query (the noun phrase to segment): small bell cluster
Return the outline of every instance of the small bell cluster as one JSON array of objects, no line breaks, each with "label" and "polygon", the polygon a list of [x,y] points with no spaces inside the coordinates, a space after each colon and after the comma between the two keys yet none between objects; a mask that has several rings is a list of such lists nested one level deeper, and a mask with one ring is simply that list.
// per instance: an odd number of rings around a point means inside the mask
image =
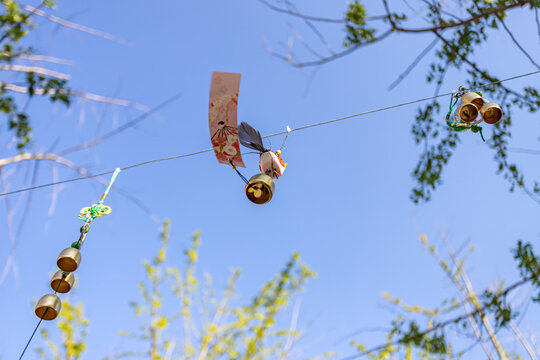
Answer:
[{"label": "small bell cluster", "polygon": [[[454,122],[472,123],[477,124],[483,121],[492,125],[500,121],[502,117],[502,110],[499,105],[482,98],[480,94],[473,92],[465,92],[461,97],[461,104],[456,110],[453,118]],[[481,114],[481,118],[477,120],[479,112]]]},{"label": "small bell cluster", "polygon": [[[501,107],[495,103],[482,98],[481,93],[473,92],[466,92],[465,88],[460,88],[460,91],[453,94],[450,107],[446,122],[454,131],[464,131],[469,129],[475,132],[479,132],[483,140],[482,128],[478,124],[482,122],[493,125],[499,122],[503,115]],[[451,116],[452,108],[460,98],[460,104],[456,109],[453,115]],[[455,98],[455,103],[452,102]],[[452,121],[449,120],[452,116]],[[480,114],[480,118],[477,116]]]},{"label": "small bell cluster", "polygon": [[75,278],[73,272],[80,266],[81,258],[80,249],[85,239],[89,229],[91,218],[88,218],[84,225],[80,229],[81,233],[80,238],[69,247],[63,250],[58,257],[57,261],[57,265],[59,269],[53,276],[50,283],[51,288],[54,290],[54,293],[45,295],[38,301],[35,310],[36,315],[41,319],[46,320],[52,320],[57,317],[61,309],[61,302],[59,298],[56,294],[69,292],[73,286]]}]

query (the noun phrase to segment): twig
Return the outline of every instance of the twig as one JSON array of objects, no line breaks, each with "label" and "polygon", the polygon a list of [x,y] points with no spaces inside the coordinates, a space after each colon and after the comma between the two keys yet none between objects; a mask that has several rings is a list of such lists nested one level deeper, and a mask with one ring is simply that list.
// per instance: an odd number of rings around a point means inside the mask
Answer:
[{"label": "twig", "polygon": [[[334,55],[335,53],[323,35],[313,23],[308,19],[303,18],[304,22],[312,31],[319,39],[319,40],[326,48],[330,53],[330,54]],[[298,11],[295,5],[290,2],[291,1],[285,0],[286,4],[292,9],[295,11]]]},{"label": "twig", "polygon": [[295,337],[296,328],[297,328],[298,317],[302,300],[299,297],[296,301],[294,306],[290,324],[289,331],[286,344],[284,346],[282,354],[280,357],[280,360],[284,360],[288,355],[294,343]]},{"label": "twig", "polygon": [[[79,166],[72,162],[53,153],[24,153],[17,155],[10,158],[0,159],[0,171],[4,166],[25,161],[34,161],[45,160],[54,162],[72,169],[84,176],[92,176],[91,172],[84,168]],[[129,200],[148,214],[152,221],[158,224],[161,222],[158,216],[153,213],[145,204],[136,198],[129,192],[124,191],[120,188],[117,188],[117,192]],[[104,185],[107,185],[109,181],[100,176],[93,176],[97,181]]]},{"label": "twig", "polygon": [[538,11],[538,9],[539,8],[535,7],[535,19],[537,26],[538,35],[539,39],[539,44],[540,42],[540,21]]},{"label": "twig", "polygon": [[291,30],[297,39],[303,45],[307,51],[316,57],[320,59],[324,58],[325,57],[318,53],[310,46],[308,44],[296,30],[291,24],[290,26]]},{"label": "twig", "polygon": [[518,148],[512,147],[514,148],[507,148],[507,151],[514,152],[524,153],[529,154],[536,155],[540,155],[540,150],[529,149],[523,148]]},{"label": "twig", "polygon": [[[99,102],[112,104],[120,106],[131,107],[141,111],[147,111],[150,109],[148,107],[141,104],[135,103],[127,100],[103,96],[101,95],[75,90],[60,90],[60,93],[72,95],[83,98]],[[28,93],[28,89],[26,87],[13,84],[0,82],[0,86],[4,86],[5,89],[16,92],[21,93]],[[45,94],[45,89],[34,89],[34,94],[39,95]],[[52,94],[55,90],[51,89],[46,93]]]},{"label": "twig", "polygon": [[58,155],[62,156],[69,153],[90,147],[92,147],[105,140],[122,132],[127,129],[132,127],[156,112],[162,108],[168,105],[182,96],[182,93],[179,93],[168,99],[154,108],[149,110],[132,120],[110,131],[99,137],[81,144],[73,146],[59,152]]},{"label": "twig", "polygon": [[[53,186],[53,191],[51,197],[50,205],[49,207],[48,216],[51,217],[53,213],[56,206],[57,201],[59,192],[60,192],[63,186],[62,184],[58,184]],[[53,182],[57,182],[58,180],[58,167],[56,163],[53,163],[52,171],[53,177]]]},{"label": "twig", "polygon": [[85,26],[71,22],[53,15],[48,14],[43,11],[28,5],[22,7],[26,10],[36,14],[36,15],[44,17],[51,21],[61,25],[69,28],[101,37],[105,39],[113,41],[125,45],[130,46],[133,44],[128,41],[105,32],[100,30],[95,29]]},{"label": "twig", "polygon": [[[350,360],[359,358],[383,349],[391,345],[397,345],[403,342],[412,339],[405,337],[400,337],[399,339],[379,345],[372,347],[372,348],[361,351],[357,354],[356,354],[342,358],[342,360]],[[424,336],[436,331],[444,328],[449,325],[458,323],[461,321],[466,319],[471,314],[465,314],[449,319],[437,324],[426,330],[417,333],[415,336]],[[536,274],[533,274],[514,283],[506,288],[501,292],[500,291],[500,296],[505,296],[507,295],[517,288],[529,282],[535,278]],[[480,309],[480,311],[484,311],[487,306],[487,304]],[[472,314],[477,314],[480,312],[476,311]]]},{"label": "twig", "polygon": [[42,7],[45,6],[46,2],[47,1],[43,0],[35,9],[34,7],[34,11],[31,11],[20,19],[19,21],[14,23],[12,27],[8,30],[4,31],[3,35],[0,39],[0,43],[4,41],[10,34],[11,30],[13,30],[15,27],[20,26],[33,15]]},{"label": "twig", "polygon": [[406,78],[409,74],[418,64],[423,58],[424,56],[428,54],[431,49],[436,45],[439,40],[439,39],[435,38],[414,60],[407,68],[402,74],[400,74],[398,78],[388,87],[388,91],[390,91],[396,87],[402,80]]},{"label": "twig", "polygon": [[[345,19],[334,19],[318,17],[311,16],[305,15],[299,12],[293,11],[286,9],[280,8],[272,4],[265,0],[257,0],[261,3],[271,9],[277,12],[283,13],[304,19],[304,20],[308,20],[320,22],[335,23],[345,23],[348,21]],[[377,20],[381,20],[387,17],[385,16],[375,16],[371,17],[367,17],[363,19],[366,21]]]},{"label": "twig", "polygon": [[490,15],[503,12],[510,9],[523,6],[531,2],[531,0],[523,0],[518,2],[505,5],[498,8],[494,8],[480,14],[471,17],[467,19],[460,22],[452,23],[448,23],[432,27],[426,28],[420,28],[416,29],[404,28],[400,27],[393,21],[390,10],[388,5],[387,0],[383,0],[383,3],[387,12],[386,18],[388,18],[394,30],[399,32],[410,33],[415,33],[434,32],[450,28],[460,27],[468,24],[477,20],[481,18],[486,18]]},{"label": "twig", "polygon": [[0,64],[0,70],[12,71],[30,73],[34,73],[46,76],[49,76],[64,80],[69,80],[71,76],[68,74],[61,73],[51,70],[40,67],[20,65],[8,64]]},{"label": "twig", "polygon": [[505,30],[509,35],[514,43],[529,60],[537,69],[540,69],[540,66],[536,63],[532,57],[522,46],[517,40],[513,34],[509,29],[503,19],[499,14],[495,13],[495,15],[501,23]]},{"label": "twig", "polygon": [[[458,288],[462,296],[466,310],[470,314],[469,321],[474,330],[477,339],[481,344],[489,360],[493,358],[489,348],[482,338],[478,325],[469,306],[469,302],[478,312],[480,306],[474,293],[470,282],[461,262],[450,245],[445,235],[441,231],[441,236],[456,268],[459,273],[459,278],[461,278],[461,284],[458,280],[458,277],[450,279]],[[488,320],[483,313],[480,313],[481,319],[489,333],[492,338],[492,330]],[[498,344],[498,340],[496,339]]]},{"label": "twig", "polygon": [[[58,58],[50,56],[31,54],[20,53],[22,54],[16,54],[15,58],[19,59],[23,59],[33,61],[41,61],[59,64],[64,65],[75,66],[76,64],[74,61]],[[3,56],[13,56],[9,53],[7,52],[4,52],[0,53]]]},{"label": "twig", "polygon": [[523,335],[519,329],[513,321],[510,321],[510,326],[526,350],[532,360],[537,360],[536,353],[535,355],[534,351]]},{"label": "twig", "polygon": [[377,38],[375,38],[366,42],[357,44],[354,45],[341,52],[335,53],[334,55],[317,60],[312,61],[300,62],[295,62],[291,60],[290,56],[286,56],[275,52],[270,52],[271,55],[284,60],[289,63],[293,66],[298,68],[316,66],[324,64],[345,56],[350,54],[362,47],[369,45],[382,40],[391,34],[392,30],[390,29]]},{"label": "twig", "polygon": [[[497,13],[493,14],[496,16],[499,21],[514,43],[536,68],[540,70],[540,66],[536,63],[532,57],[522,46],[517,40],[513,34],[507,26],[502,17]],[[476,0],[473,0],[473,2],[478,11],[483,12],[482,8],[478,5]]]},{"label": "twig", "polygon": [[506,353],[494,331],[489,320],[483,312],[482,306],[478,301],[475,295],[473,290],[472,285],[465,271],[462,269],[460,276],[462,280],[464,286],[470,300],[473,305],[478,313],[480,314],[481,320],[498,355],[501,360],[506,360],[507,358]]},{"label": "twig", "polygon": [[168,345],[164,359],[165,360],[171,360],[172,358],[173,353],[174,349],[176,346],[176,340],[172,340]]},{"label": "twig", "polygon": [[[5,202],[7,215],[6,217],[8,233],[9,240],[11,245],[11,250],[1,275],[0,278],[0,284],[3,283],[9,272],[9,269],[15,267],[15,258],[16,244],[15,235],[13,229],[13,218],[14,212],[12,211],[10,202],[7,198]],[[5,172],[0,167],[0,176],[2,184],[4,190],[9,190],[9,186],[7,183],[7,178]]]}]

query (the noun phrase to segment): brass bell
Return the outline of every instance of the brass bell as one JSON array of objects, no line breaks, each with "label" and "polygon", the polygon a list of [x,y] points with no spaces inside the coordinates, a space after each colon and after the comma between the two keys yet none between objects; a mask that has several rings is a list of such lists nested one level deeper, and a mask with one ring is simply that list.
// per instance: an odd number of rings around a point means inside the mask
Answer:
[{"label": "brass bell", "polygon": [[50,284],[52,289],[59,293],[65,293],[69,292],[72,288],[74,283],[75,278],[72,272],[66,273],[65,277],[63,276],[65,272],[59,269],[54,275],[52,279]]},{"label": "brass bell", "polygon": [[75,271],[78,267],[81,261],[81,255],[78,249],[72,248],[65,248],[60,254],[57,260],[57,264],[60,269],[67,272],[71,272]]},{"label": "brass bell", "polygon": [[484,102],[483,98],[478,94],[474,92],[466,92],[461,98],[461,104],[467,104],[471,103],[473,104],[479,109],[483,106]]},{"label": "brass bell", "polygon": [[478,109],[474,104],[470,103],[466,103],[459,106],[456,110],[454,118],[459,122],[463,122],[470,123],[475,121],[478,115]]},{"label": "brass bell", "polygon": [[38,302],[36,306],[35,311],[36,315],[41,319],[46,320],[51,320],[55,319],[58,315],[61,309],[61,302],[58,296],[53,294],[47,294],[42,297]]},{"label": "brass bell", "polygon": [[481,110],[481,114],[484,121],[489,124],[495,124],[501,120],[502,116],[502,110],[499,105],[496,104],[496,103],[488,102],[482,106]]},{"label": "brass bell", "polygon": [[273,180],[270,176],[263,174],[257,174],[251,177],[245,188],[245,193],[249,200],[256,204],[264,204],[270,201],[272,198],[275,187]]}]

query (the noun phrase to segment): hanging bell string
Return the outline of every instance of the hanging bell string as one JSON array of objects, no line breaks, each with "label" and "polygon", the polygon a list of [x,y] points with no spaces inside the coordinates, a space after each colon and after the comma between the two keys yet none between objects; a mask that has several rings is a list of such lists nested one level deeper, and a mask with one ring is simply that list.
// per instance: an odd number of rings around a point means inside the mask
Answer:
[{"label": "hanging bell string", "polygon": [[237,173],[242,180],[247,184],[248,182],[247,178],[244,177],[233,163],[231,159],[230,162],[230,163],[232,167]]},{"label": "hanging bell string", "polygon": [[112,185],[116,179],[116,178],[121,170],[120,168],[116,168],[106,189],[101,199],[98,203],[98,204],[102,204],[109,192],[112,186]]},{"label": "hanging bell string", "polygon": [[291,132],[292,131],[290,127],[287,124],[286,129],[286,131],[287,133],[283,142],[279,150],[281,152],[289,135]]},{"label": "hanging bell string", "polygon": [[103,205],[103,203],[119,173],[122,170],[118,167],[114,172],[108,185],[99,202],[90,207],[86,207],[81,210],[78,216],[79,219],[85,221],[84,225],[80,229],[80,235],[79,239],[71,244],[71,248],[80,249],[84,241],[89,230],[90,224],[95,218],[101,216],[110,214],[112,210],[111,207]]},{"label": "hanging bell string", "polygon": [[79,219],[85,221],[89,218],[94,219],[103,215],[107,215],[111,212],[111,208],[108,206],[103,206],[103,202],[108,194],[109,190],[111,189],[112,185],[121,169],[117,168],[114,172],[109,183],[107,188],[104,193],[100,201],[92,206],[83,208],[80,212]]}]

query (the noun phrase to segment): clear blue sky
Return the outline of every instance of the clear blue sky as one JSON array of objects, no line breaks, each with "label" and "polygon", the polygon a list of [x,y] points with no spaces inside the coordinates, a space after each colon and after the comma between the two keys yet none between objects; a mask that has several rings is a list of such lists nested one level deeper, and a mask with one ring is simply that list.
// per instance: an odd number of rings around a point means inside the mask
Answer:
[{"label": "clear blue sky", "polygon": [[[440,245],[440,230],[447,234],[455,248],[468,241],[477,247],[467,268],[477,291],[499,278],[512,282],[518,278],[510,252],[519,238],[538,244],[538,206],[519,190],[509,194],[507,181],[497,175],[492,151],[473,133],[460,134],[462,143],[444,172],[444,182],[428,204],[417,206],[410,201],[411,175],[421,149],[414,144],[409,129],[419,106],[413,105],[290,134],[282,156],[289,164],[269,205],[255,206],[244,197],[242,182],[230,168],[218,164],[212,153],[135,168],[121,173],[116,184],[131,193],[161,218],[170,218],[172,228],[169,260],[178,266],[193,231],[202,230],[200,270],[212,274],[217,286],[223,286],[231,266],[244,269],[239,285],[240,301],[248,301],[263,282],[270,279],[296,250],[318,274],[303,294],[300,324],[308,329],[306,356],[333,349],[346,356],[353,351],[340,338],[359,329],[386,326],[393,317],[380,295],[384,290],[409,302],[433,307],[456,292],[421,244],[417,231],[425,232],[432,242]],[[393,35],[386,41],[319,68],[310,81],[305,73],[269,55],[260,37],[277,50],[292,34],[289,22],[310,41],[314,39],[302,23],[273,12],[256,1],[145,1],[115,2],[99,0],[90,3],[59,1],[53,14],[122,37],[134,44],[127,46],[38,20],[41,27],[31,39],[38,53],[76,61],[76,67],[54,65],[53,69],[72,73],[72,88],[122,98],[152,107],[181,90],[184,96],[154,117],[88,151],[69,155],[68,159],[97,173],[156,158],[209,149],[207,110],[211,71],[242,72],[238,120],[248,122],[265,134],[283,131],[287,125],[296,127],[433,95],[433,87],[425,84],[426,59],[391,93],[386,88],[431,40],[428,36]],[[90,324],[86,360],[125,350],[127,343],[115,334],[138,326],[127,303],[138,298],[138,283],[143,277],[142,259],[152,257],[158,248],[158,226],[141,209],[113,190],[107,199],[114,213],[95,221],[83,249],[81,267],[76,273],[79,286],[73,299],[83,301]],[[0,308],[4,309],[0,326],[0,359],[17,358],[37,321],[31,302],[51,290],[47,285],[59,252],[77,238],[81,221],[76,218],[80,208],[96,203],[105,187],[90,179],[61,186],[52,212],[53,188],[35,190],[26,221],[16,239],[17,276],[11,271],[0,287]],[[103,133],[137,116],[138,111],[77,100],[70,110],[37,99],[29,107],[35,132],[34,150],[59,150]],[[476,53],[481,64],[502,78],[536,70],[501,31]],[[512,146],[538,150],[538,116],[515,111]],[[518,10],[509,15],[508,24],[536,60],[540,54],[532,13]],[[304,0],[296,4],[310,14],[338,17],[345,8],[345,1],[322,1],[317,4]],[[0,263],[3,267],[10,250],[4,198],[0,207]],[[538,155],[511,153],[530,175],[539,178]],[[26,195],[9,197],[16,226],[22,219]],[[342,27],[320,26],[337,50],[344,34]],[[451,72],[441,90],[447,93],[463,82],[465,73]],[[53,168],[50,163],[41,163],[37,184],[53,182]],[[538,311],[533,307],[521,326],[538,331]],[[245,155],[247,177],[257,173],[258,155]],[[28,164],[8,171],[19,170],[11,188],[24,186]],[[512,88],[538,84],[539,76],[509,82]],[[354,339],[373,345],[380,335],[368,333]],[[1,158],[14,154],[13,148],[5,148],[10,139],[2,138]],[[58,166],[60,180],[78,176],[72,171]],[[272,148],[279,147],[283,138],[271,138]],[[38,335],[30,348],[44,345]],[[54,323],[46,322],[43,327],[53,329]],[[26,359],[36,358],[31,350]]]}]

